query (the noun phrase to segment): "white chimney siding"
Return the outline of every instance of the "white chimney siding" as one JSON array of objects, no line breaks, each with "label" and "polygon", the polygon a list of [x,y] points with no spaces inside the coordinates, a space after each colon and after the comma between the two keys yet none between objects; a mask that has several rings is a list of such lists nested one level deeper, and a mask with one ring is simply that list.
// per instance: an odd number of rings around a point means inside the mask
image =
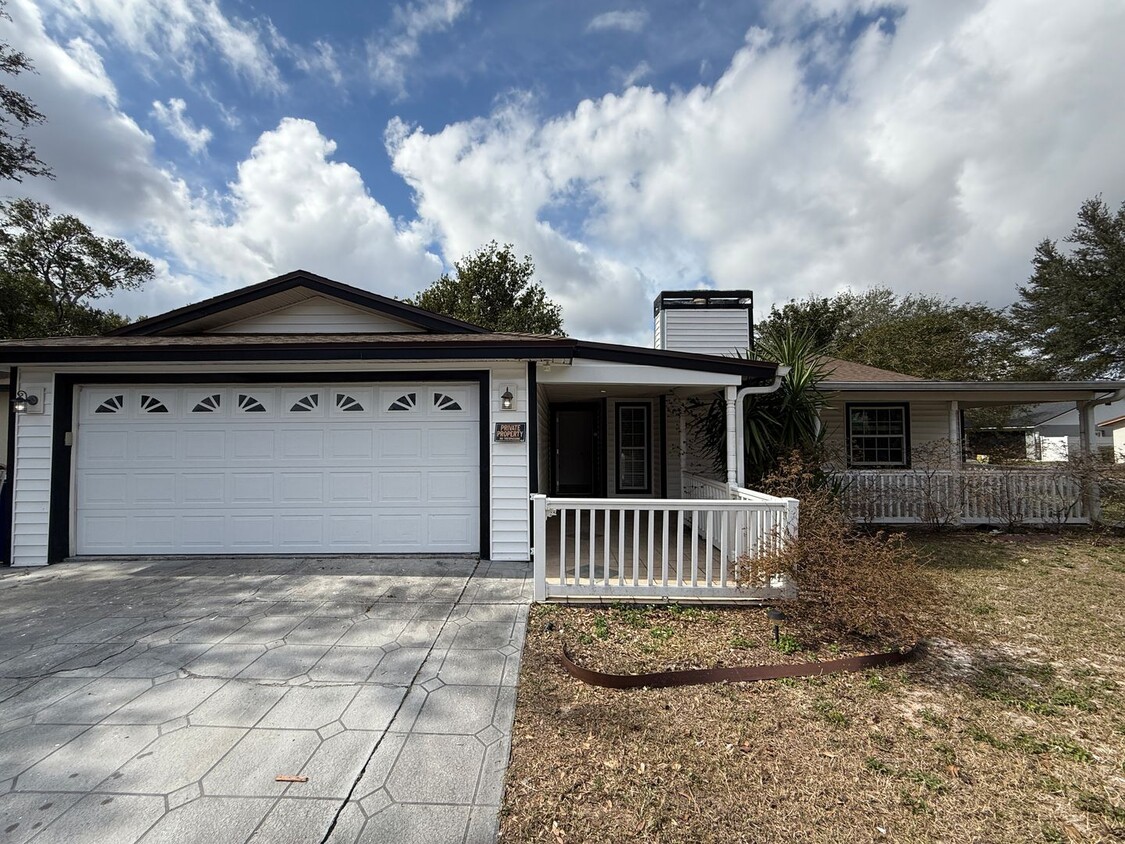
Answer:
[{"label": "white chimney siding", "polygon": [[662,293],[654,304],[654,332],[655,348],[659,349],[725,356],[744,354],[751,344],[752,309],[749,291],[738,291],[731,293],[716,291],[697,291],[693,293]]}]

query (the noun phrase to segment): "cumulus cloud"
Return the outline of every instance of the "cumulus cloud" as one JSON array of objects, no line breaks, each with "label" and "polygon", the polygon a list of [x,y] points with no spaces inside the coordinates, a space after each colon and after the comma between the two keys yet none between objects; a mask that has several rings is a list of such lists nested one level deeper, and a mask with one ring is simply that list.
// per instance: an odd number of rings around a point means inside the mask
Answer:
[{"label": "cumulus cloud", "polygon": [[196,77],[200,57],[214,52],[234,71],[260,89],[278,91],[285,89],[280,72],[267,47],[257,24],[226,16],[220,8],[217,0],[49,0],[47,6],[80,26],[94,20],[107,28],[111,38],[137,54],[145,57],[155,66],[171,62],[188,78]]},{"label": "cumulus cloud", "polygon": [[[672,93],[635,88],[580,103],[571,113],[544,119],[527,100],[433,133],[394,127],[388,138],[395,169],[415,188],[420,218],[434,227],[450,255],[495,236],[534,254],[550,293],[564,301],[573,331],[634,337],[656,288],[698,283],[755,288],[760,303],[881,283],[905,292],[922,290],[1005,304],[1013,299],[1038,238],[1068,232],[1081,199],[1099,192],[1125,198],[1125,160],[1113,149],[1125,130],[1125,95],[1115,81],[1125,76],[1125,54],[1116,47],[1125,29],[1125,8],[1111,1],[1064,8],[1050,2],[995,1],[950,7],[919,3],[897,7],[894,21],[875,19],[854,38],[857,11],[872,12],[867,4],[807,4],[771,29],[753,30],[716,84]],[[809,68],[820,44],[830,44],[840,57],[831,79]]]},{"label": "cumulus cloud", "polygon": [[170,134],[184,143],[194,155],[204,151],[212,138],[212,131],[204,126],[198,126],[186,116],[186,102],[178,98],[171,98],[165,103],[154,100],[151,113],[158,123]]},{"label": "cumulus cloud", "polygon": [[591,19],[587,25],[587,31],[591,32],[612,30],[636,33],[644,29],[649,19],[649,13],[644,10],[633,10],[629,11],[620,10],[606,12],[598,15]]},{"label": "cumulus cloud", "polygon": [[369,68],[372,78],[379,87],[393,92],[400,96],[405,95],[405,78],[408,67],[419,54],[421,38],[430,33],[447,30],[468,8],[470,0],[415,0],[409,4],[395,6],[392,23],[388,30],[369,40],[367,46]]}]

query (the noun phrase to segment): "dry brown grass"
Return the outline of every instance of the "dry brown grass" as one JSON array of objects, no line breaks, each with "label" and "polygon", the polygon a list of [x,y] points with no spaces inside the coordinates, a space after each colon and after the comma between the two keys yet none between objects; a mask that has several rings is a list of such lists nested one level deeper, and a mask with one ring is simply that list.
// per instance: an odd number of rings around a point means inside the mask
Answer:
[{"label": "dry brown grass", "polygon": [[564,674],[557,661],[560,630],[580,662],[605,670],[631,671],[832,657],[832,649],[783,655],[774,649],[763,611],[535,608],[530,619],[502,821],[502,840],[565,842],[903,842],[1125,841],[1125,540],[1092,541],[1089,535],[997,537],[960,534],[912,540],[936,567],[946,610],[933,624],[943,630],[919,660],[905,668],[813,679],[658,690],[614,691],[586,686]]}]

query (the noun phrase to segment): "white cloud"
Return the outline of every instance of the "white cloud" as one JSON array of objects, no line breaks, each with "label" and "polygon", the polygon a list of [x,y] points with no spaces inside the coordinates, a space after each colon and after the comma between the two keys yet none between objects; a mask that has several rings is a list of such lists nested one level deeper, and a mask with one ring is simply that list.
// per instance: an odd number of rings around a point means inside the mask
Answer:
[{"label": "white cloud", "polygon": [[[1082,200],[1100,191],[1113,203],[1125,198],[1125,161],[1114,147],[1125,132],[1125,54],[1117,47],[1125,33],[1125,7],[1110,1],[1063,7],[1048,1],[996,0],[937,7],[923,2],[904,6],[893,27],[876,21],[854,41],[847,37],[854,4],[803,5],[770,30],[753,30],[716,84],[669,94],[641,88],[582,102],[570,113],[545,121],[528,102],[505,106],[492,115],[431,133],[393,131],[388,140],[395,168],[415,189],[419,213],[453,256],[492,236],[533,254],[550,293],[563,300],[574,332],[647,336],[647,301],[656,289],[712,281],[720,287],[754,287],[762,316],[771,301],[877,283],[1004,305],[1013,300],[1038,239],[1067,233]],[[808,54],[827,45],[840,57],[827,80]]]},{"label": "white cloud", "polygon": [[172,98],[165,103],[154,101],[152,105],[152,115],[167,132],[184,143],[194,155],[204,151],[212,138],[212,131],[204,126],[197,126],[185,115],[186,105],[184,99]]},{"label": "white cloud", "polygon": [[652,73],[652,69],[647,61],[642,60],[628,72],[624,75],[623,82],[624,87],[630,87],[647,77]]},{"label": "white cloud", "polygon": [[261,89],[277,92],[284,89],[280,72],[264,43],[257,24],[224,15],[216,0],[48,0],[48,6],[78,26],[88,26],[90,21],[98,21],[109,29],[112,38],[135,53],[148,59],[153,68],[171,62],[189,79],[197,75],[200,57],[212,50],[233,70]]},{"label": "white cloud", "polygon": [[298,68],[311,75],[327,77],[335,86],[343,85],[344,77],[333,44],[318,38],[310,48],[295,51],[295,62]]},{"label": "white cloud", "polygon": [[377,85],[400,96],[405,95],[405,78],[408,67],[419,54],[421,37],[430,33],[447,30],[468,8],[470,0],[416,0],[404,6],[395,6],[392,24],[388,31],[370,40],[367,45],[369,68],[373,79]]},{"label": "white cloud", "polygon": [[619,10],[602,13],[591,19],[587,25],[587,31],[605,31],[612,30],[636,33],[644,29],[649,19],[649,13],[644,10],[635,10],[627,11]]}]

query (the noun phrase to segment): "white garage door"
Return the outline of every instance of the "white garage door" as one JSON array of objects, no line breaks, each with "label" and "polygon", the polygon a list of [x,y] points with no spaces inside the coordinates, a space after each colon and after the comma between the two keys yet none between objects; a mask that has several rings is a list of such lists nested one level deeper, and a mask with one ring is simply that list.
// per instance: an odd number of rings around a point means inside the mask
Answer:
[{"label": "white garage door", "polygon": [[357,552],[386,553],[475,552],[479,550],[479,410],[476,384],[373,384],[83,387],[80,395],[75,464],[77,554],[328,553]]}]

